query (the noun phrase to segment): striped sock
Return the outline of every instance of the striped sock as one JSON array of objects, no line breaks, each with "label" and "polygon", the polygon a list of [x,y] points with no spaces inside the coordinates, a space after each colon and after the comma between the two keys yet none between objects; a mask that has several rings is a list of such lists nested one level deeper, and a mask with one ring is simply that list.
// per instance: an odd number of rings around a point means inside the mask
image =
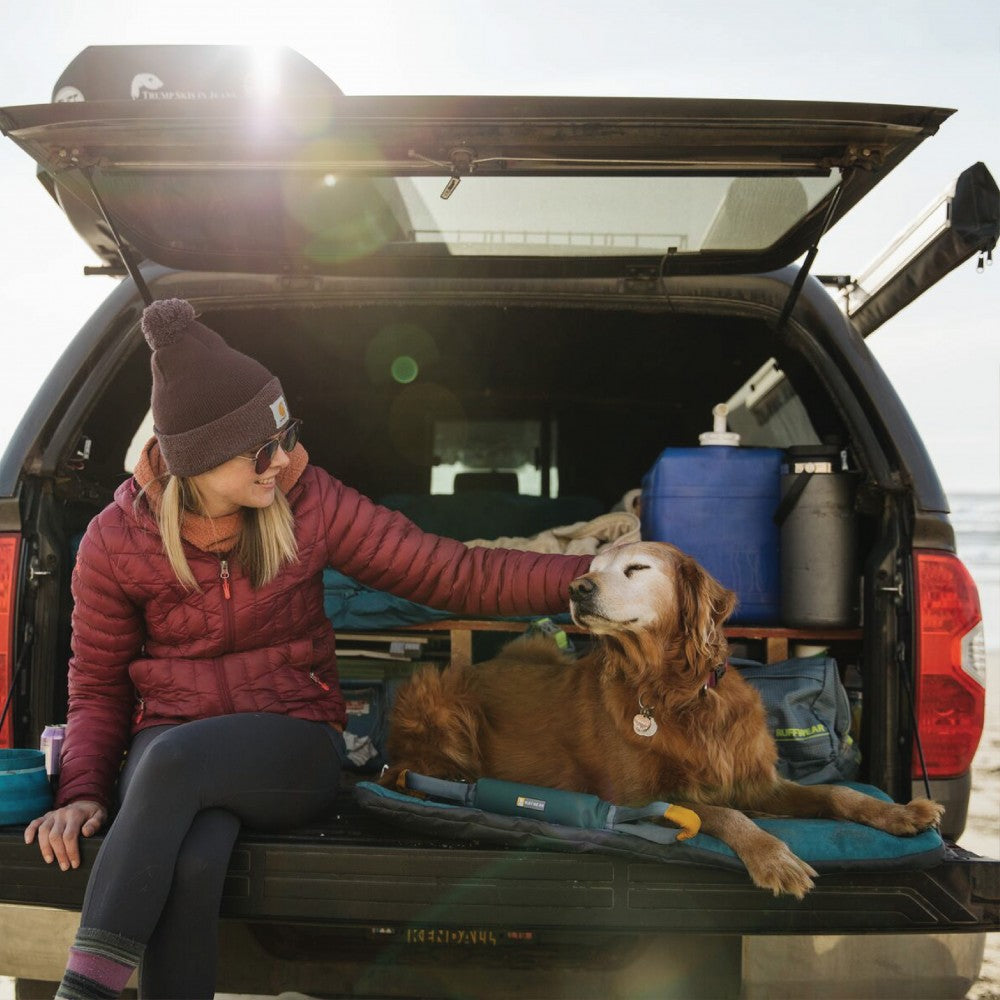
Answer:
[{"label": "striped sock", "polygon": [[114,1000],[124,989],[133,971],[139,963],[146,945],[112,933],[94,928],[80,927],[70,951],[67,967],[56,995],[63,1000]]}]

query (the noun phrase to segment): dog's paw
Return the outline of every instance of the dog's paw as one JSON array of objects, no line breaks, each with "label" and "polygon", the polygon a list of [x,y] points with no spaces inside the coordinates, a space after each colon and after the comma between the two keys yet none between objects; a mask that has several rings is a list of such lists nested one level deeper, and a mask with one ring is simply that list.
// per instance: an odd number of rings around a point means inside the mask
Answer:
[{"label": "dog's paw", "polygon": [[791,895],[800,900],[814,887],[813,878],[819,874],[809,865],[797,856],[781,841],[775,839],[765,852],[755,850],[751,857],[742,857],[752,880],[758,887],[770,891],[776,896],[784,894]]},{"label": "dog's paw", "polygon": [[905,805],[896,804],[888,809],[882,829],[897,836],[911,836],[933,827],[937,827],[945,810],[943,806],[938,803],[925,798],[917,798]]}]

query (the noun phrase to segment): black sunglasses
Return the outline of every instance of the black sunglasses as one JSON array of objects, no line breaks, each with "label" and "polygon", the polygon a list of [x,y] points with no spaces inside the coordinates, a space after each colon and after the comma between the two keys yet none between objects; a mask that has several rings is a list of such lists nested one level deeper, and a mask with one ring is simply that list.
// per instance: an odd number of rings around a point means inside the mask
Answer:
[{"label": "black sunglasses", "polygon": [[271,465],[279,447],[286,453],[291,452],[298,442],[302,421],[298,419],[293,419],[288,426],[277,435],[269,440],[251,455],[245,456],[255,463],[255,473],[259,475],[267,471]]}]

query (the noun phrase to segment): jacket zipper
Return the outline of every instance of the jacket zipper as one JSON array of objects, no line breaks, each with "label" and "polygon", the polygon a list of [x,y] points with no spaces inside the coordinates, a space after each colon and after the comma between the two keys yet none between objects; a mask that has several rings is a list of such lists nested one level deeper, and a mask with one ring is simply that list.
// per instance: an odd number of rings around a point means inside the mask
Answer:
[{"label": "jacket zipper", "polygon": [[233,652],[235,644],[235,631],[231,600],[230,575],[227,559],[220,559],[220,576],[224,601],[222,606],[225,632],[226,652]]},{"label": "jacket zipper", "polygon": [[[230,576],[227,559],[220,559],[220,578],[222,582],[223,596],[223,612],[225,624],[227,651],[232,652],[235,644],[234,626],[231,601]],[[220,693],[229,710],[233,710],[222,676],[221,661],[217,664],[217,673],[220,689]],[[330,685],[316,675],[316,671],[310,671],[309,678],[327,693],[331,690]]]},{"label": "jacket zipper", "polygon": [[[220,559],[220,575],[223,597],[222,608],[225,636],[225,653],[230,653],[234,651],[235,643],[235,626],[231,599],[230,574],[227,559]],[[220,699],[227,713],[233,713],[234,709],[225,680],[221,656],[214,661],[217,683]]]}]

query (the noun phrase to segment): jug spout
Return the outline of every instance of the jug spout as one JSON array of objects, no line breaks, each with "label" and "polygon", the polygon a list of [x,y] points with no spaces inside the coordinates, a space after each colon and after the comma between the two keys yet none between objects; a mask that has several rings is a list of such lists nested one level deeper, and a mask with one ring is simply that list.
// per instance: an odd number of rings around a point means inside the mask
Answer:
[{"label": "jug spout", "polygon": [[699,441],[702,446],[722,446],[735,447],[740,445],[740,434],[727,430],[728,407],[726,403],[719,403],[714,406],[712,411],[713,419],[713,430],[699,434]]}]

